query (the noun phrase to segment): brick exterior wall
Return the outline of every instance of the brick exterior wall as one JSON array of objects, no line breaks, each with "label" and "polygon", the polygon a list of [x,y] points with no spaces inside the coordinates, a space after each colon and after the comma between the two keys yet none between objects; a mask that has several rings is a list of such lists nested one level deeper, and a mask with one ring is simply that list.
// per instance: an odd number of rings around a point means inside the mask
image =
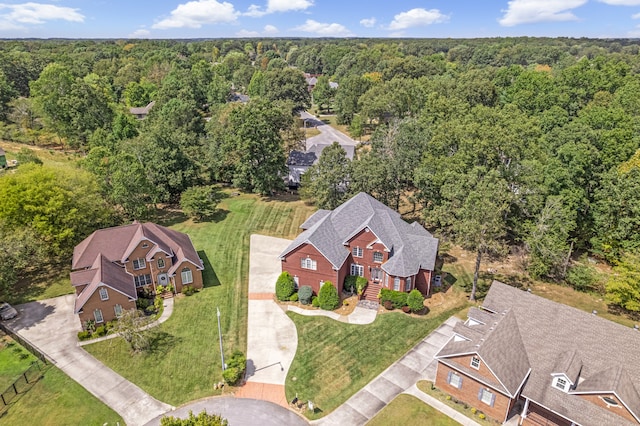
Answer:
[{"label": "brick exterior wall", "polygon": [[[438,361],[435,386],[459,400],[465,402],[470,406],[476,408],[487,416],[501,422],[505,421],[508,413],[516,401],[476,381],[471,377],[457,371],[439,362]],[[477,398],[481,389],[488,389],[495,397],[493,406],[487,405]],[[449,371],[462,377],[462,382],[460,390],[448,383]]]},{"label": "brick exterior wall", "polygon": [[[200,290],[203,286],[202,272],[195,267],[191,262],[183,261],[178,267],[175,272],[174,283],[176,292],[181,292],[184,285],[190,285]],[[193,282],[185,284],[182,280],[182,271],[185,269],[191,270]]]},{"label": "brick exterior wall", "polygon": [[[336,286],[341,293],[344,277],[340,277],[338,271],[334,270],[332,265],[312,244],[303,244],[288,254],[281,262],[282,270],[290,273],[298,282],[299,286],[307,285],[312,287],[314,294],[318,294],[320,287],[320,281],[330,281]],[[301,267],[301,260],[308,258],[316,261],[316,270],[306,269]],[[343,264],[341,271],[345,268]]]},{"label": "brick exterior wall", "polygon": [[[116,318],[115,311],[115,305],[120,304],[123,310],[135,309],[136,307],[135,301],[129,301],[129,297],[107,286],[101,286],[93,293],[83,307],[81,312],[79,314],[79,318],[83,327],[87,320],[95,320],[94,311],[99,308],[102,312],[103,319],[102,323],[96,323],[97,326],[113,320]],[[107,288],[108,300],[101,300],[99,291],[100,287]]]},{"label": "brick exterior wall", "polygon": [[421,269],[416,276],[415,281],[415,287],[425,296],[431,293],[431,289],[432,271]]},{"label": "brick exterior wall", "polygon": [[[152,284],[141,287],[137,287],[137,289],[147,288],[151,291],[155,292],[155,286],[157,277],[152,270],[153,261],[146,261],[146,254],[156,245],[147,240],[142,240],[130,254],[127,262],[124,264],[126,271],[135,276],[140,276],[148,274],[151,276]],[[140,269],[134,269],[133,262],[139,259],[144,259],[145,263],[145,267]],[[142,246],[147,245],[147,248]]]},{"label": "brick exterior wall", "polygon": [[[638,422],[617,397],[613,394],[603,394],[601,395],[580,395],[581,398],[586,400],[596,405],[605,409],[610,412],[623,417],[631,422],[638,423]],[[616,406],[608,406],[603,400],[600,396],[605,396],[614,400],[619,404]]]},{"label": "brick exterior wall", "polygon": [[473,355],[466,355],[464,356],[450,357],[446,358],[450,361],[454,362],[472,370],[481,377],[485,378],[489,381],[498,383],[499,381],[483,361],[481,360],[480,364],[479,369],[475,370],[471,365],[471,362]]}]

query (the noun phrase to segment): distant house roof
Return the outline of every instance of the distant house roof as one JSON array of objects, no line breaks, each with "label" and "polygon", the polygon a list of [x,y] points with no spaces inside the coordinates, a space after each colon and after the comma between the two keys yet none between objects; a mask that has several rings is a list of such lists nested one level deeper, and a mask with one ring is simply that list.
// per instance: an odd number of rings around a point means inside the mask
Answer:
[{"label": "distant house roof", "polygon": [[234,92],[231,96],[230,102],[238,102],[245,103],[249,102],[250,98],[248,95],[243,94],[236,92]]},{"label": "distant house roof", "polygon": [[[615,394],[638,421],[640,413],[640,368],[640,332],[577,309],[534,295],[499,282],[494,281],[483,303],[483,310],[471,309],[468,316],[476,322],[454,327],[454,333],[469,340],[451,339],[436,356],[444,364],[453,365],[450,357],[458,353],[478,353],[501,383],[495,384],[497,389],[501,386],[512,395],[516,383],[526,380],[522,388],[521,395],[563,417],[579,424],[633,424],[621,417],[580,397],[581,394]],[[555,374],[563,374],[574,384],[568,394],[551,386]],[[465,374],[476,377],[474,371],[464,370]],[[527,376],[527,365],[532,369]]]},{"label": "distant house roof", "polygon": [[152,101],[144,107],[133,107],[129,109],[130,113],[137,116],[138,118],[142,118],[146,117],[155,104],[155,101]]},{"label": "distant house roof", "polygon": [[313,245],[337,270],[348,257],[349,251],[344,249],[345,244],[358,233],[366,229],[370,230],[390,252],[390,259],[381,266],[389,275],[407,277],[416,274],[420,269],[433,270],[438,250],[438,240],[416,222],[410,224],[404,221],[399,214],[366,193],[361,192],[332,211],[319,210],[300,226],[305,231],[298,236],[280,256],[284,257],[298,247],[305,243]]},{"label": "distant house roof", "polygon": [[339,86],[340,85],[336,82],[331,82],[330,80],[329,85],[329,87],[333,89],[337,89]]},{"label": "distant house roof", "polygon": [[305,152],[299,151],[293,150],[295,151],[291,151],[287,160],[287,165],[294,166],[310,166],[314,164],[319,159],[315,152]]}]

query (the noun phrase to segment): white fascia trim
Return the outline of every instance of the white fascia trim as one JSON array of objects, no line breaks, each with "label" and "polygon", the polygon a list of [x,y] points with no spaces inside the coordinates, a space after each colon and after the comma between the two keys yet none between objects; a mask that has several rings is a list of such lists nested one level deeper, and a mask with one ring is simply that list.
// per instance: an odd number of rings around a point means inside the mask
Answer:
[{"label": "white fascia trim", "polygon": [[468,375],[468,374],[457,369],[455,366],[445,362],[441,359],[440,358],[440,362],[455,370],[457,372],[473,380],[486,386],[487,387],[492,389],[499,393],[512,399],[514,399],[514,397],[510,395],[508,391],[506,393],[505,390],[506,388],[502,390],[501,390],[494,386],[496,385],[492,385],[488,383],[483,380],[476,378],[478,377]]},{"label": "white fascia trim", "polygon": [[623,405],[633,416],[639,423],[640,421],[640,420],[624,401],[615,391],[591,391],[577,392],[573,391],[575,392],[569,392],[570,395],[588,395],[586,394],[593,395],[599,395],[608,393],[611,394],[615,395],[616,397]]}]

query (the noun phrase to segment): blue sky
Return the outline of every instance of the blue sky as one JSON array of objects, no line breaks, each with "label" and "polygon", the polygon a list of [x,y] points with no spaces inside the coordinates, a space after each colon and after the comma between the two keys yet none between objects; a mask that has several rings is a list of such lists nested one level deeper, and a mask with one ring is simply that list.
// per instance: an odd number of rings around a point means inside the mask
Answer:
[{"label": "blue sky", "polygon": [[398,0],[371,0],[365,1],[343,0],[146,0],[0,0],[0,38],[40,37],[91,38],[206,38],[229,37],[449,37],[537,36],[602,37],[640,37],[640,0]]}]

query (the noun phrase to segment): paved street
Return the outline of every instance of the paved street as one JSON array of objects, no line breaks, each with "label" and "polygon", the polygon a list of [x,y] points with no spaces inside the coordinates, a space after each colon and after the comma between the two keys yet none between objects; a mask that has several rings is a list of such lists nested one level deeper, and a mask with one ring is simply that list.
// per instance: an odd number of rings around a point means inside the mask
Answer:
[{"label": "paved street", "polygon": [[81,329],[79,320],[73,313],[74,294],[25,304],[17,306],[19,314],[15,319],[7,322],[7,326],[48,356],[55,365],[120,415],[128,425],[140,425],[173,408],[155,399],[138,387],[110,369],[90,355],[77,344],[77,332]]},{"label": "paved street", "polygon": [[350,145],[355,146],[359,143],[343,133],[326,124],[306,111],[301,113],[301,118],[307,120],[307,128],[312,128],[317,126],[317,130],[319,130],[322,134],[306,139],[306,149],[309,150],[313,145],[320,144],[331,144],[335,141],[339,142],[342,145]]}]

